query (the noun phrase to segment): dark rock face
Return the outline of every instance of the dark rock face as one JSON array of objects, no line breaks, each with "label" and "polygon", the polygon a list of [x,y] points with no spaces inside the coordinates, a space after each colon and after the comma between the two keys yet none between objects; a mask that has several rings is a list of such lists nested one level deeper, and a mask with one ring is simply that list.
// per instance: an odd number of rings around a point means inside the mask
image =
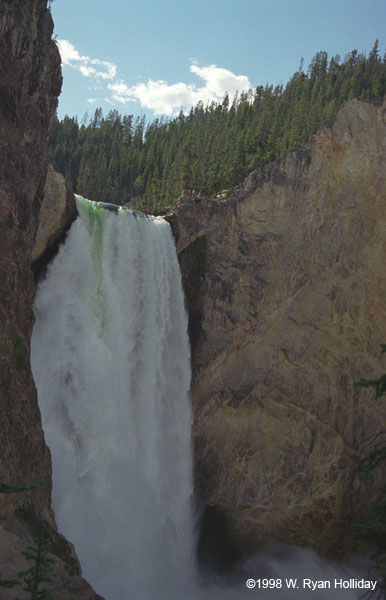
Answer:
[{"label": "dark rock face", "polygon": [[12,509],[8,498],[0,495],[0,512],[10,512],[26,504],[33,506],[36,512],[52,519],[50,508],[50,456],[44,440],[29,359],[29,346],[33,322],[32,303],[34,288],[31,266],[31,250],[34,243],[47,166],[46,155],[49,126],[55,110],[61,87],[60,57],[55,44],[51,39],[53,27],[51,15],[46,6],[46,0],[3,0],[0,4],[0,70],[1,74],[0,107],[0,192],[1,196],[0,217],[0,278],[2,283],[0,293],[0,409],[1,413],[0,426],[0,473],[11,481],[25,480],[30,481],[40,480],[44,483],[34,492],[16,495],[12,500]]},{"label": "dark rock face", "polygon": [[[5,579],[13,579],[19,571],[32,567],[21,555],[41,527],[45,531],[56,554],[53,581],[49,586],[56,600],[64,600],[70,597],[93,599],[100,598],[81,577],[79,564],[67,541],[55,531],[54,518],[50,506],[51,484],[51,465],[50,454],[44,440],[36,392],[30,365],[30,340],[33,323],[32,303],[34,292],[34,283],[31,268],[31,253],[35,240],[47,169],[46,154],[50,123],[55,111],[61,87],[60,55],[52,38],[53,22],[45,0],[0,0],[0,282],[0,476],[13,483],[23,480],[30,482],[42,481],[37,489],[15,494],[0,494],[0,514],[8,518],[0,523],[0,571]],[[12,600],[16,595],[22,600],[31,596],[19,588],[1,590],[1,598]]]},{"label": "dark rock face", "polygon": [[311,144],[250,175],[228,200],[183,198],[173,214],[166,217],[174,229],[190,316],[192,338],[194,433],[197,492],[201,503],[221,514],[235,548],[254,550],[269,540],[312,546],[332,556],[354,548],[349,525],[368,502],[374,489],[354,475],[359,451],[367,437],[386,428],[386,403],[375,402],[372,393],[353,386],[358,378],[382,374],[380,346],[385,340],[386,255],[384,251],[386,224],[386,107],[354,100],[341,110],[332,128],[319,131]]}]

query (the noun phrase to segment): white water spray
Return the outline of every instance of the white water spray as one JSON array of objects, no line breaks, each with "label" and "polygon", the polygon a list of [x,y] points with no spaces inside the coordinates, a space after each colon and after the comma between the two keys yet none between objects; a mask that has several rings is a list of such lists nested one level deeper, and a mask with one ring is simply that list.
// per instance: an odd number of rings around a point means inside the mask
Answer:
[{"label": "white water spray", "polygon": [[86,577],[98,592],[110,600],[130,598],[149,600],[157,588],[157,598],[167,598],[191,577],[194,562],[192,524],[191,412],[188,395],[190,383],[190,362],[186,318],[178,263],[169,224],[160,218],[135,217],[128,209],[115,214],[102,206],[77,197],[79,217],[71,229],[66,243],[50,267],[47,278],[39,287],[35,303],[36,322],[32,342],[32,367],[38,390],[44,430],[53,459],[53,504],[59,529],[74,543]]},{"label": "white water spray", "polygon": [[[39,287],[35,303],[36,322],[32,340],[32,368],[37,385],[45,436],[52,453],[53,469],[53,505],[59,529],[74,543],[85,577],[106,600],[238,600],[247,596],[267,600],[297,600],[311,597],[315,600],[352,600],[360,597],[361,590],[333,588],[311,590],[303,585],[303,578],[319,581],[363,577],[363,572],[336,566],[319,558],[312,551],[291,549],[280,555],[260,556],[245,563],[226,581],[199,582],[195,567],[192,504],[191,414],[188,393],[190,381],[190,362],[186,320],[178,263],[169,225],[162,219],[136,218],[130,210],[119,210],[117,215],[97,204],[77,197],[79,217],[72,227],[67,239]],[[281,582],[282,587],[263,588],[268,579]],[[248,589],[244,583],[251,578],[259,581],[256,589]],[[299,585],[295,590],[287,586],[286,581],[296,578]]]}]

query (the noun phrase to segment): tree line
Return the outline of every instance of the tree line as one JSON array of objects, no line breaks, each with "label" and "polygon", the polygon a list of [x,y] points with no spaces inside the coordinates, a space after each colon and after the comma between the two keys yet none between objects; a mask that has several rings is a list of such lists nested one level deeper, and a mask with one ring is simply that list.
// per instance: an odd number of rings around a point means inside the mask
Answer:
[{"label": "tree line", "polygon": [[307,141],[320,127],[331,124],[339,110],[346,101],[353,98],[370,99],[384,96],[386,92],[386,54],[380,57],[378,39],[368,55],[354,50],[345,56],[343,62],[338,55],[329,58],[326,51],[316,53],[305,73],[302,59],[298,69],[285,86],[266,85],[237,95],[232,100],[226,93],[221,103],[213,102],[205,106],[200,102],[187,113],[171,119],[158,118],[147,124],[145,117],[121,116],[116,109],[111,111],[105,117],[99,107],[90,120],[84,118],[80,126],[76,117],[65,116],[64,120],[55,119],[49,146],[49,157],[56,170],[62,173],[75,192],[94,200],[123,204],[130,202],[140,208],[155,210],[172,205],[180,196],[183,190],[194,189],[210,195],[239,184],[248,173],[282,156]]}]

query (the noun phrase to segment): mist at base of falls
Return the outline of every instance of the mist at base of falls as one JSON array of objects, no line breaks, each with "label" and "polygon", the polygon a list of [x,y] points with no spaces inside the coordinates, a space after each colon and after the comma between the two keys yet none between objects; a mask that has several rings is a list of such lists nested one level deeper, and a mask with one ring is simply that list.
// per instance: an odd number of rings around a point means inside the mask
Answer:
[{"label": "mist at base of falls", "polygon": [[[135,216],[130,210],[108,211],[99,204],[76,197],[79,215],[58,255],[49,267],[45,280],[39,285],[35,302],[36,322],[32,339],[32,366],[37,388],[45,435],[52,454],[53,470],[53,506],[59,530],[74,544],[85,577],[99,594],[110,600],[237,600],[247,595],[271,600],[310,597],[311,590],[302,587],[303,578],[318,580],[347,579],[366,576],[361,570],[339,567],[319,558],[312,551],[291,549],[284,554],[256,557],[244,563],[228,578],[200,576],[196,564],[196,521],[193,505],[190,387],[190,358],[186,316],[178,262],[169,225],[163,219]],[[313,599],[358,599],[364,590],[332,589],[312,591]],[[281,580],[283,587],[274,589],[247,589],[245,582],[249,579],[270,578]],[[285,579],[298,578],[299,589],[287,589]]]}]

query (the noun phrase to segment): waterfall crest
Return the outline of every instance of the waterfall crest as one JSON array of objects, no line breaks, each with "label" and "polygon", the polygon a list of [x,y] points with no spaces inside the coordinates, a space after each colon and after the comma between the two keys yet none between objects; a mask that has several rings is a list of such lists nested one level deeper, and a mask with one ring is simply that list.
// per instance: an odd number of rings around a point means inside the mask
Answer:
[{"label": "waterfall crest", "polygon": [[40,284],[35,301],[36,322],[32,340],[32,368],[37,386],[46,440],[51,450],[53,463],[53,505],[59,529],[74,543],[85,576],[98,592],[110,600],[128,598],[147,599],[153,597],[156,585],[157,598],[167,598],[191,579],[193,568],[191,414],[188,394],[190,383],[190,360],[186,317],[178,263],[169,224],[162,219],[136,216],[129,210],[109,211],[99,204],[77,197],[79,217],[72,226],[65,244],[50,267],[46,279]]}]

